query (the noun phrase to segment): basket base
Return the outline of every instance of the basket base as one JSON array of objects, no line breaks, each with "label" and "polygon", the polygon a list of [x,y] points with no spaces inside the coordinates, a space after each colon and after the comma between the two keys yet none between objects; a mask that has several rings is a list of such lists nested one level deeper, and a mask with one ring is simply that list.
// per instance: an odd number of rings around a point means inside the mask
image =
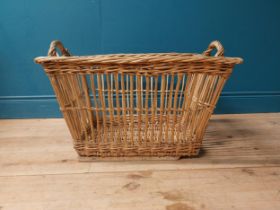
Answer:
[{"label": "basket base", "polygon": [[94,161],[103,162],[107,162],[115,161],[113,162],[124,161],[171,161],[178,160],[181,158],[179,157],[173,157],[169,156],[163,157],[145,157],[140,156],[130,157],[87,157],[79,156],[78,159],[81,162],[96,162]]},{"label": "basket base", "polygon": [[181,158],[187,158],[198,157],[201,148],[201,144],[187,143],[189,144],[183,144],[179,145],[175,144],[163,144],[153,145],[153,147],[148,146],[146,147],[142,146],[142,147],[138,146],[130,147],[125,148],[123,145],[116,146],[104,145],[99,146],[93,145],[87,145],[79,144],[81,145],[76,144],[74,147],[76,151],[79,156],[79,161],[124,161],[147,160],[155,161],[162,160],[177,160]]},{"label": "basket base", "polygon": [[121,157],[115,156],[107,156],[103,157],[99,156],[84,156],[78,153],[78,160],[81,162],[95,162],[99,161],[103,162],[110,161],[171,161],[178,160],[184,158],[192,158],[199,157],[200,152],[200,148],[196,150],[191,154],[179,156],[119,156]]}]

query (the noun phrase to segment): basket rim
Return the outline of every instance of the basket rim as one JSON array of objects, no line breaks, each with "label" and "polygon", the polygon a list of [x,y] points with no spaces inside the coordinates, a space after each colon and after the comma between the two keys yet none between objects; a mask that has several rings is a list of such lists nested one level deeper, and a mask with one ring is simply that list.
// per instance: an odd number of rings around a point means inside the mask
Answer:
[{"label": "basket rim", "polygon": [[58,63],[69,64],[114,64],[118,65],[127,64],[141,64],[164,63],[200,63],[207,62],[223,64],[241,64],[243,61],[243,59],[238,57],[227,57],[219,56],[215,57],[211,56],[206,56],[202,54],[188,53],[179,53],[173,52],[175,53],[132,53],[134,54],[129,53],[109,54],[90,55],[82,56],[40,56],[35,58],[34,61],[39,64],[55,63],[60,64]]}]

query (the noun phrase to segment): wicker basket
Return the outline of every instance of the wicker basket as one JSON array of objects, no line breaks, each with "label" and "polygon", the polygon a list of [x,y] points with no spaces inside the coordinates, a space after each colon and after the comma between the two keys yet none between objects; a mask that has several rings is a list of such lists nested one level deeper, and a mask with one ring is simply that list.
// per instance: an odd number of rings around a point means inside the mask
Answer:
[{"label": "wicker basket", "polygon": [[[206,127],[225,83],[232,71],[234,65],[242,62],[242,58],[235,58],[223,57],[224,50],[221,44],[217,41],[212,42],[203,54],[175,53],[133,54],[121,54],[86,56],[71,56],[59,41],[52,41],[47,57],[38,57],[34,60],[43,66],[51,82],[62,112],[74,141],[74,147],[80,156],[98,158],[114,157],[121,158],[170,157],[177,158],[183,156],[194,156],[198,154]],[[218,50],[214,57],[209,54],[213,49]],[[62,56],[59,57],[56,48],[60,49]]]}]

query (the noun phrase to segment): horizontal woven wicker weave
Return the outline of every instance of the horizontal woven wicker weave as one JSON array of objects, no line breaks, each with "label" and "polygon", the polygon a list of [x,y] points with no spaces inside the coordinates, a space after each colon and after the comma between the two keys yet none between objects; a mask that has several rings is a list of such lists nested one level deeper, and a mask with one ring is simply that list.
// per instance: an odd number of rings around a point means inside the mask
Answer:
[{"label": "horizontal woven wicker weave", "polygon": [[[108,157],[170,157],[193,156],[197,155],[201,146],[204,133],[209,120],[224,85],[231,73],[234,65],[242,62],[242,58],[231,58],[223,56],[224,50],[221,44],[217,41],[212,42],[203,54],[175,53],[131,54],[121,54],[86,56],[71,56],[59,41],[53,41],[46,57],[38,57],[34,60],[42,65],[51,82],[62,112],[74,141],[74,147],[80,156],[97,157],[103,158]],[[218,50],[214,57],[210,55],[213,49]],[[58,56],[56,48],[60,49],[62,56]]]}]

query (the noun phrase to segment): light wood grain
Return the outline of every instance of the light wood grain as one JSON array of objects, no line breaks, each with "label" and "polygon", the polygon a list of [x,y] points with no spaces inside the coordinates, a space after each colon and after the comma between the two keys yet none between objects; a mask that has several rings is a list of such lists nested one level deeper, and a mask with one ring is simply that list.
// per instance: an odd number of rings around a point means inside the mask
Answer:
[{"label": "light wood grain", "polygon": [[168,209],[178,210],[184,209],[193,210],[205,209],[222,210],[228,209],[261,210],[265,209],[276,210],[280,208],[280,195],[279,191],[280,187],[280,171],[279,167],[264,167],[266,168],[234,169],[226,169],[206,170],[202,169],[196,170],[147,171],[133,172],[107,172],[76,174],[46,175],[16,176],[0,177],[0,202],[3,210],[28,209],[46,209],[50,210],[55,209],[66,210],[87,209],[155,209],[162,210],[174,205]]},{"label": "light wood grain", "polygon": [[0,210],[27,210],[83,209],[123,209],[194,210],[261,209],[275,210],[280,208],[280,113],[272,114],[235,115],[217,115],[212,117],[205,138],[201,157],[176,161],[157,161],[79,162],[76,154],[72,147],[71,138],[63,119],[2,120],[0,122]]}]

